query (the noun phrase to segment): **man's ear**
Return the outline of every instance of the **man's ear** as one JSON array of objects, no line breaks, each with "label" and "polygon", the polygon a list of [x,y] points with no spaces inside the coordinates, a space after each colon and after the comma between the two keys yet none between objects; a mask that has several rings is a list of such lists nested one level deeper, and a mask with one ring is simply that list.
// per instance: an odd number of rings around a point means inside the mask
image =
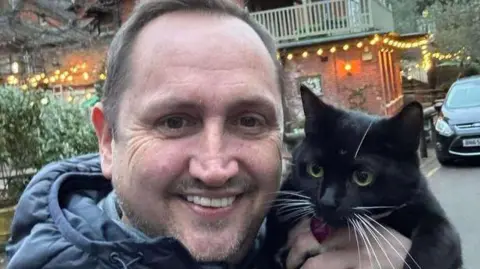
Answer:
[{"label": "man's ear", "polygon": [[112,144],[113,140],[112,131],[105,117],[104,109],[102,103],[98,102],[93,108],[91,115],[91,121],[94,127],[97,138],[98,139],[102,173],[106,178],[111,179],[112,173]]}]

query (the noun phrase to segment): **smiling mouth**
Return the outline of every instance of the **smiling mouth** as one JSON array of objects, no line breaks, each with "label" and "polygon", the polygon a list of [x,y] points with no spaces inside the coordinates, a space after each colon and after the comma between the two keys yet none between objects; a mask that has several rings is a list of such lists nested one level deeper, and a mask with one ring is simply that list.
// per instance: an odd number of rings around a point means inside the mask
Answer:
[{"label": "smiling mouth", "polygon": [[201,196],[192,195],[188,195],[181,198],[193,204],[204,207],[217,208],[223,208],[232,206],[232,205],[237,198],[238,200],[238,196],[232,196],[220,198],[213,198]]}]

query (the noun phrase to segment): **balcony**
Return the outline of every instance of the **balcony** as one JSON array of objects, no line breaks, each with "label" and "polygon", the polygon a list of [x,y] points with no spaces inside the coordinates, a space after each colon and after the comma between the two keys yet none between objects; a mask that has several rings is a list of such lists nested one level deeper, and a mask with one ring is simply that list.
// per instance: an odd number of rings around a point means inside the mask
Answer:
[{"label": "balcony", "polygon": [[393,15],[390,7],[386,5],[385,0],[325,0],[288,7],[256,12],[252,12],[251,15],[255,20],[261,24],[274,36],[278,43],[293,43],[303,40],[317,38],[357,34],[377,31],[388,32],[394,30]]}]

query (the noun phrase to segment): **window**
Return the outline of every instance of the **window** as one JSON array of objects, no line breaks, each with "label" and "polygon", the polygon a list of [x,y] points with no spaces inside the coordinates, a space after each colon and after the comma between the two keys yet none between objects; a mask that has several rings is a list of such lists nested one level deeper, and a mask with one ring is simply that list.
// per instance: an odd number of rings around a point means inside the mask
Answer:
[{"label": "window", "polygon": [[446,104],[447,108],[464,108],[480,106],[480,79],[476,81],[467,82],[454,85],[448,94]]},{"label": "window", "polygon": [[297,81],[298,87],[296,88],[300,88],[300,84],[302,84],[302,83],[308,86],[312,91],[315,95],[319,96],[323,95],[321,76],[322,75],[314,75],[310,76],[303,76],[298,78]]}]

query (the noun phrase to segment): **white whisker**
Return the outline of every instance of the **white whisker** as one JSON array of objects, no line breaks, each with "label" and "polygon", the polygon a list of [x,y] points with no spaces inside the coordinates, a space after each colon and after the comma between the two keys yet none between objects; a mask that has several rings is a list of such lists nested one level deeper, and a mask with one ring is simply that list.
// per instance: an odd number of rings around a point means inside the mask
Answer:
[{"label": "white whisker", "polygon": [[359,221],[358,223],[361,231],[360,232],[364,234],[368,245],[369,245],[371,250],[372,250],[373,255],[377,263],[379,269],[380,267],[381,269],[381,265],[379,260],[377,256],[374,248],[370,241],[369,237],[366,230],[364,229],[363,225],[364,225],[363,223]]},{"label": "white whisker", "polygon": [[307,196],[299,193],[298,192],[286,191],[279,191],[275,192],[276,194],[283,195],[288,195],[300,197],[310,200],[310,197]]},{"label": "white whisker", "polygon": [[396,206],[372,206],[368,207],[353,207],[353,209],[390,209],[398,207]]},{"label": "white whisker", "polygon": [[307,216],[312,215],[312,213],[307,213],[300,215],[296,217],[292,220],[292,223],[294,223],[303,218]]},{"label": "white whisker", "polygon": [[385,227],[377,221],[374,219],[366,215],[364,216],[366,217],[378,225],[392,236],[400,245],[407,253],[407,254],[416,265],[419,269],[421,269],[421,267],[414,258],[410,255],[409,250],[406,249],[406,248],[398,238],[391,232]]},{"label": "white whisker", "polygon": [[390,264],[392,268],[393,269],[395,269],[395,267],[388,256],[388,255],[384,248],[379,239],[375,234],[371,227],[369,225],[370,223],[366,220],[360,216],[357,215],[358,219],[364,224],[364,226],[369,232],[377,243],[381,250],[384,254],[387,260]]},{"label": "white whisker", "polygon": [[281,202],[274,205],[276,207],[290,206],[305,205],[309,206],[313,205],[312,203],[304,201],[290,201],[292,202],[284,201]]},{"label": "white whisker", "polygon": [[358,269],[362,269],[362,263],[360,251],[360,247],[357,234],[357,229],[356,231],[355,226],[350,219],[347,219],[347,221],[349,224],[350,227],[350,223],[352,225],[356,241],[358,254],[359,266],[361,267]]},{"label": "white whisker", "polygon": [[294,206],[313,206],[313,205],[310,201],[302,200],[297,200],[294,199],[290,200],[279,200],[274,202],[274,204],[271,204],[270,207],[273,208],[278,208]]},{"label": "white whisker", "polygon": [[267,204],[277,203],[284,202],[300,202],[311,203],[311,201],[302,197],[284,198],[277,197],[276,199],[267,201],[264,203]]},{"label": "white whisker", "polygon": [[367,134],[371,127],[373,123],[373,119],[370,123],[363,136],[355,153],[354,158],[355,160],[357,156],[359,151],[360,150],[363,143],[365,139]]},{"label": "white whisker", "polygon": [[352,220],[352,223],[355,227],[359,234],[367,251],[368,256],[371,268],[373,268],[373,263],[372,256],[364,235],[361,231],[360,224],[359,226],[358,220],[354,219],[356,220]]},{"label": "white whisker", "polygon": [[277,215],[282,215],[293,212],[298,211],[302,211],[309,210],[313,211],[314,210],[310,207],[289,207],[291,208],[280,209],[282,210],[277,210]]},{"label": "white whisker", "polygon": [[286,221],[290,220],[294,218],[298,218],[310,215],[311,214],[313,214],[313,210],[304,210],[300,211],[295,211],[285,215],[280,215],[279,218],[282,221]]},{"label": "white whisker", "polygon": [[279,203],[271,207],[273,207],[278,209],[282,209],[292,207],[313,207],[313,204],[308,202],[281,202],[283,203]]},{"label": "white whisker", "polygon": [[[387,238],[380,232],[379,232],[377,228],[365,218],[361,216],[357,215],[358,218],[364,219],[369,226],[379,235],[383,238],[401,259],[404,260],[404,256],[403,258],[402,256]],[[404,262],[404,264],[406,264],[409,269],[413,269],[408,264]]]},{"label": "white whisker", "polygon": [[313,206],[313,204],[309,202],[295,201],[297,202],[291,201],[293,202],[283,202],[283,201],[281,202],[276,204],[271,207],[282,208],[280,207],[296,206],[300,205],[303,206]]},{"label": "white whisker", "polygon": [[297,197],[293,198],[278,198],[273,201],[284,201],[288,202],[293,201],[298,201],[307,202],[311,203],[309,199],[302,198],[298,198]]},{"label": "white whisker", "polygon": [[350,222],[348,218],[347,219],[347,225],[348,229],[349,241],[351,241],[351,235]]},{"label": "white whisker", "polygon": [[313,208],[309,207],[299,207],[301,208],[295,207],[297,208],[292,208],[286,209],[282,211],[277,211],[277,215],[280,216],[289,216],[293,214],[305,212],[314,212]]}]

